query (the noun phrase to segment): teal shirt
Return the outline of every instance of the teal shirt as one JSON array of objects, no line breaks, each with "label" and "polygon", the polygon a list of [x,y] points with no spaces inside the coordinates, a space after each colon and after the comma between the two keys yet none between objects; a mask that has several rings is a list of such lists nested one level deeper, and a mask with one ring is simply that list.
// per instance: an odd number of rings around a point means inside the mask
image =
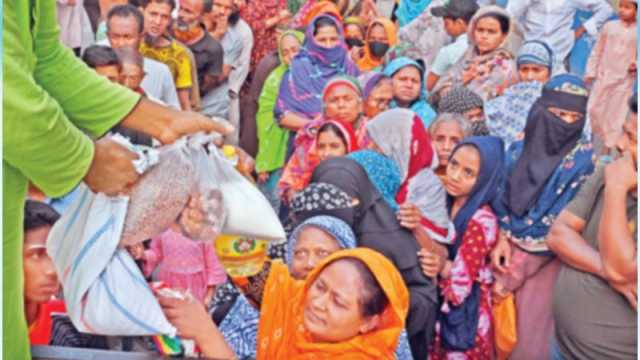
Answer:
[{"label": "teal shirt", "polygon": [[4,0],[3,106],[3,342],[3,358],[13,360],[30,359],[27,328],[24,311],[22,255],[23,235],[23,213],[28,181],[33,183],[51,197],[64,195],[80,182],[87,172],[93,157],[93,144],[90,136],[98,138],[126,116],[139,101],[140,96],[99,76],[85,65],[59,41],[59,31],[56,14],[56,2],[51,0]]}]

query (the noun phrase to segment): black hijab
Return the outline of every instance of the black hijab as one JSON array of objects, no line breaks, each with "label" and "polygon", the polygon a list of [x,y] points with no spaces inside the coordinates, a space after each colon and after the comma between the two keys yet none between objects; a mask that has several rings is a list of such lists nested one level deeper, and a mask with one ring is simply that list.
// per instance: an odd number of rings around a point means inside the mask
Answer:
[{"label": "black hijab", "polygon": [[[534,104],[529,113],[524,131],[524,149],[509,177],[507,188],[507,203],[511,211],[518,216],[523,216],[536,202],[547,181],[567,154],[574,148],[580,139],[586,122],[585,116],[588,97],[552,88],[548,85],[555,83],[553,78],[542,91],[542,95]],[[548,107],[554,107],[583,114],[582,118],[572,124],[567,123],[549,111]],[[560,75],[567,78],[572,75]]]}]

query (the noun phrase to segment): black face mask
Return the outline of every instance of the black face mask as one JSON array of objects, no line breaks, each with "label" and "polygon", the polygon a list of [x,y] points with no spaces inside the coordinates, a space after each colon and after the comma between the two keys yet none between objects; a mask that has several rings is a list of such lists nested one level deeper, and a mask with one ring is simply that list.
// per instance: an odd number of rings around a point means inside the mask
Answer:
[{"label": "black face mask", "polygon": [[358,47],[362,47],[364,44],[362,40],[355,38],[346,38],[345,41],[349,49],[353,48],[354,46]]},{"label": "black face mask", "polygon": [[385,43],[379,42],[370,42],[368,45],[370,51],[373,56],[377,58],[381,58],[385,55],[389,48],[389,45]]}]

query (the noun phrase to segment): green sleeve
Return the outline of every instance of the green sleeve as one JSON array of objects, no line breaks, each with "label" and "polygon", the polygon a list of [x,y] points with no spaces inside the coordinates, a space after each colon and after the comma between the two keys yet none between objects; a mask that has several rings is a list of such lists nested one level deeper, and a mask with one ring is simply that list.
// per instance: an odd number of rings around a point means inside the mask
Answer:
[{"label": "green sleeve", "polygon": [[13,90],[5,93],[3,101],[4,114],[3,119],[3,159],[22,173],[49,196],[55,197],[64,195],[80,182],[87,172],[93,157],[93,146],[91,140],[69,121],[58,104],[41,88],[33,80],[25,68],[20,66],[17,58],[5,55],[4,60],[4,87]]},{"label": "green sleeve", "polygon": [[140,95],[122,86],[110,83],[106,78],[98,75],[89,68],[59,41],[59,30],[56,14],[56,1],[39,1],[39,8],[34,37],[34,49],[37,62],[34,74],[35,82],[57,102],[73,124],[89,133],[94,137],[101,136],[129,114],[140,99]]}]

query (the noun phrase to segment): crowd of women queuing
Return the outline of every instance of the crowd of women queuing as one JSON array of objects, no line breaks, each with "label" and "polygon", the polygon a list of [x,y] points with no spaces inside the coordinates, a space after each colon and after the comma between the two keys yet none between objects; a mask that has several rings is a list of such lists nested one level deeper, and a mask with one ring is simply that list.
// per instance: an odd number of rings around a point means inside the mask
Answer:
[{"label": "crowd of women queuing", "polygon": [[[259,273],[245,278],[228,279],[207,267],[207,274],[196,302],[159,298],[165,313],[183,339],[194,339],[202,355],[217,358],[299,359],[628,359],[637,358],[636,195],[637,174],[636,0],[578,0],[562,1],[400,0],[389,5],[384,1],[250,0],[241,15],[253,31],[249,74],[240,95],[240,146],[255,158],[254,179],[288,230],[288,241],[270,243],[270,258]],[[187,253],[169,233],[146,249],[130,249],[148,273],[164,258]],[[572,41],[592,37],[592,49],[582,54],[586,67],[569,66],[566,34]],[[577,11],[592,11],[589,20],[570,28]],[[497,305],[512,304],[511,317],[496,313]],[[512,334],[512,344],[497,343],[507,333]],[[216,258],[209,246],[206,258]]]}]

